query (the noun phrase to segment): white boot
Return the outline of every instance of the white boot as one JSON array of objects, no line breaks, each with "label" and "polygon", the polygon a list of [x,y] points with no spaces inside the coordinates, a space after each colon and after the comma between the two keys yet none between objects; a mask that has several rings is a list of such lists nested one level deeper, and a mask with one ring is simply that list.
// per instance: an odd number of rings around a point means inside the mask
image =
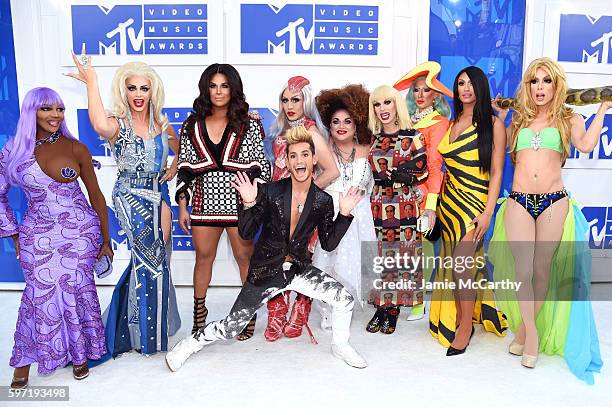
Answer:
[{"label": "white boot", "polygon": [[200,340],[196,339],[194,336],[190,336],[179,341],[173,349],[167,353],[165,358],[169,369],[175,372],[179,370],[188,358],[188,357],[201,350],[208,341],[204,340],[204,335],[200,334],[198,336]]},{"label": "white boot", "polygon": [[332,317],[331,312],[328,305],[326,304],[320,304],[319,311],[320,311],[321,319],[320,325],[322,330],[327,332],[331,331],[332,327]]},{"label": "white boot", "polygon": [[346,344],[340,345],[332,344],[331,346],[332,354],[337,357],[341,359],[350,366],[361,369],[367,367],[367,363],[364,358],[359,355],[347,342]]}]

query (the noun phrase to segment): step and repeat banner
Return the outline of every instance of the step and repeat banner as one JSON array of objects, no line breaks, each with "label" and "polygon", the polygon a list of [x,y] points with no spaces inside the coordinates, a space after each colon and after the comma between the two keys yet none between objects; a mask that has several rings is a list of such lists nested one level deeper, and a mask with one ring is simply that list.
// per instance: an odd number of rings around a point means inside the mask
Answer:
[{"label": "step and repeat banner", "polygon": [[[546,2],[540,12],[546,23],[544,27],[544,45],[542,54],[558,60],[566,71],[570,87],[578,89],[612,84],[612,2],[590,0],[578,2]],[[593,250],[594,260],[594,280],[612,280],[610,273],[612,262],[612,195],[609,190],[612,183],[612,114],[606,114],[600,140],[592,153],[584,154],[573,148],[565,168],[564,177],[568,190],[572,192],[583,206],[583,212],[590,225],[590,246]],[[592,121],[598,105],[575,108],[585,118],[587,125]]]},{"label": "step and repeat banner", "polygon": [[[359,82],[371,89],[383,83],[392,84],[413,66],[429,58],[443,64],[441,79],[449,88],[457,72],[466,65],[478,65],[487,74],[493,94],[513,95],[528,60],[545,54],[561,60],[568,71],[571,87],[593,86],[611,83],[609,57],[612,10],[598,1],[581,2],[580,10],[567,9],[567,3],[524,0],[358,0],[234,0],[126,1],[50,0],[1,0],[0,65],[0,146],[13,133],[18,115],[19,98],[34,86],[51,86],[61,94],[67,107],[66,123],[102,164],[97,176],[107,200],[112,241],[115,252],[115,274],[99,283],[113,284],[130,259],[128,242],[114,215],[110,197],[117,171],[108,145],[94,131],[89,122],[84,85],[61,74],[72,70],[71,50],[78,54],[84,44],[98,73],[104,105],[111,107],[111,81],[116,67],[128,61],[140,60],[152,65],[162,77],[166,92],[166,113],[176,131],[191,110],[201,72],[210,62],[233,63],[241,74],[250,108],[259,111],[267,130],[278,113],[278,95],[285,81],[294,74],[309,77],[315,91]],[[572,154],[564,174],[568,187],[585,206],[584,212],[591,223],[591,244],[596,256],[601,259],[612,245],[612,202],[605,188],[612,180],[612,141],[608,136],[611,115],[607,116],[600,143],[592,155]],[[176,284],[191,284],[194,256],[191,239],[173,222],[172,273]],[[227,238],[221,237],[213,275],[213,285],[236,285],[240,283]],[[0,283],[24,281],[10,239],[3,239],[0,250],[3,271]],[[9,196],[18,217],[26,209],[22,193],[12,189]],[[507,162],[503,188],[510,190],[512,166]],[[41,30],[30,30],[17,22],[27,19]],[[590,107],[579,110],[587,119],[596,111]],[[179,208],[173,205],[174,220]],[[612,275],[599,277],[612,280]]]}]

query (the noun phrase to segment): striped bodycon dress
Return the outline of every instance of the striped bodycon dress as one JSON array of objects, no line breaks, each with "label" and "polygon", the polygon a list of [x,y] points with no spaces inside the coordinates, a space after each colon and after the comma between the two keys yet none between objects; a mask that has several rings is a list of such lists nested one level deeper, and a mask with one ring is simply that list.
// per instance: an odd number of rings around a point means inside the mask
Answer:
[{"label": "striped bodycon dress", "polygon": [[[451,143],[450,137],[452,124],[438,146],[438,150],[444,159],[446,170],[437,215],[440,222],[442,242],[440,255],[442,259],[452,254],[456,246],[475,226],[469,224],[473,219],[484,211],[487,201],[489,181],[489,172],[481,173],[476,129],[473,125],[469,127]],[[433,289],[430,316],[430,332],[444,347],[448,347],[454,339],[457,321],[455,297],[452,289]],[[476,300],[473,313],[473,322],[482,324],[485,330],[503,336],[508,326],[505,316],[496,309],[492,289],[478,289],[476,295]],[[445,261],[436,273],[435,282],[453,281],[453,269]],[[474,266],[471,270],[472,276],[476,281],[487,277],[487,268]],[[484,256],[482,244],[474,256]]]}]

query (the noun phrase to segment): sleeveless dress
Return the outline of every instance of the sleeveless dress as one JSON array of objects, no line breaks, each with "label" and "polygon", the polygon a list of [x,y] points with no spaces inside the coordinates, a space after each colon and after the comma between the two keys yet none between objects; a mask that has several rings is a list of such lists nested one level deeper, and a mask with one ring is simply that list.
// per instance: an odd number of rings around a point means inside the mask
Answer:
[{"label": "sleeveless dress", "polygon": [[[458,242],[476,226],[469,225],[473,218],[482,213],[486,207],[489,182],[489,173],[480,171],[476,128],[472,125],[459,135],[455,141],[450,142],[450,136],[453,125],[452,123],[437,148],[445,160],[446,170],[437,216],[440,222],[442,243],[440,255],[443,259],[447,256],[451,256]],[[430,313],[430,332],[444,347],[448,347],[454,339],[456,327],[456,309],[453,289],[434,289],[432,293],[432,301]],[[485,330],[500,336],[505,335],[508,325],[505,315],[496,309],[493,291],[489,289],[481,289],[477,291],[473,315],[473,322],[482,324]],[[435,277],[435,283],[454,281],[452,267],[438,267]],[[488,279],[486,268],[473,267],[471,271],[474,280]],[[485,256],[482,248],[476,252],[474,256]]]},{"label": "sleeveless dress", "polygon": [[334,205],[334,218],[339,212],[339,202],[340,196],[353,186],[365,191],[365,197],[356,206],[352,212],[354,218],[348,230],[334,251],[328,252],[322,249],[320,242],[317,242],[313,257],[313,265],[329,274],[342,283],[353,296],[361,304],[361,263],[362,242],[375,242],[376,238],[370,204],[367,198],[371,193],[373,185],[372,170],[366,158],[355,159],[350,168],[343,169],[336,156],[336,163],[341,175],[324,190],[332,196]]},{"label": "sleeveless dress", "polygon": [[117,139],[112,147],[118,168],[118,176],[113,191],[113,200],[115,212],[120,225],[127,237],[131,248],[131,261],[118,282],[114,291],[111,302],[105,313],[107,343],[108,351],[105,360],[134,349],[145,355],[168,350],[168,337],[174,335],[180,327],[180,321],[161,226],[162,185],[159,180],[165,171],[168,152],[168,136],[162,132],[153,139],[145,140],[135,134],[121,119],[117,119],[120,131]]},{"label": "sleeveless dress", "polygon": [[101,244],[100,223],[97,213],[92,209],[83,193],[77,180],[70,182],[57,182],[44,173],[33,156],[18,167],[19,186],[27,196],[28,207],[21,224],[17,223],[7,198],[9,185],[5,178],[7,150],[6,146],[0,154],[0,237],[7,237],[18,233],[20,245],[20,264],[24,273],[25,285],[19,309],[10,366],[15,368],[38,363],[38,374],[48,375],[70,363],[77,365],[87,361],[101,358],[106,351],[104,330],[93,273],[93,269]]}]

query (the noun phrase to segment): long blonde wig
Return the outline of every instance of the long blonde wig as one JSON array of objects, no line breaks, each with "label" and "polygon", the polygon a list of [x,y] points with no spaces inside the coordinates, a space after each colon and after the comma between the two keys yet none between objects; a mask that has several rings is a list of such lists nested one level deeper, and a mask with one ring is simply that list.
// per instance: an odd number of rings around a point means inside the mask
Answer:
[{"label": "long blonde wig", "polygon": [[370,94],[369,103],[368,126],[374,135],[379,135],[382,131],[382,123],[378,118],[375,112],[373,104],[376,101],[382,102],[389,99],[394,101],[397,114],[396,120],[400,128],[404,130],[413,128],[411,122],[407,107],[399,92],[391,86],[383,85],[378,87]]},{"label": "long blonde wig", "polygon": [[570,120],[573,115],[573,110],[564,104],[568,88],[566,76],[564,70],[558,63],[547,57],[534,59],[529,65],[524,75],[516,97],[516,106],[514,110],[512,121],[511,148],[511,155],[513,162],[516,162],[516,154],[515,149],[517,144],[518,134],[520,130],[530,125],[536,117],[537,111],[536,105],[531,95],[531,80],[535,79],[537,69],[540,68],[546,71],[552,80],[554,91],[554,96],[547,111],[547,117],[549,125],[557,128],[560,132],[563,149],[562,154],[562,162],[564,163],[570,151],[571,125]]},{"label": "long blonde wig", "polygon": [[169,124],[167,116],[161,112],[165,102],[165,96],[163,83],[155,70],[145,63],[141,62],[130,62],[119,67],[115,73],[112,83],[113,105],[113,114],[120,118],[126,118],[129,108],[127,97],[127,87],[126,83],[127,79],[133,76],[141,76],[149,80],[151,84],[151,99],[153,106],[152,113],[155,123],[160,123],[163,132]]}]

